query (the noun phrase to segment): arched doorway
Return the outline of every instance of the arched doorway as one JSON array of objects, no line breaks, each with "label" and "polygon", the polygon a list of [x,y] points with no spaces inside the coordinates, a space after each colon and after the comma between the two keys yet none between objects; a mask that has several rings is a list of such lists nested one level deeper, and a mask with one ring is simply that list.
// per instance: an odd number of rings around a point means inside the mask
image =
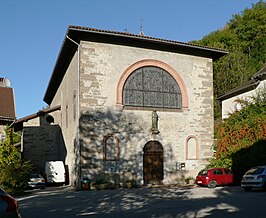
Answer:
[{"label": "arched doorway", "polygon": [[163,148],[161,144],[157,141],[150,141],[144,146],[143,151],[144,151],[143,162],[143,170],[144,184],[162,184],[163,182]]}]

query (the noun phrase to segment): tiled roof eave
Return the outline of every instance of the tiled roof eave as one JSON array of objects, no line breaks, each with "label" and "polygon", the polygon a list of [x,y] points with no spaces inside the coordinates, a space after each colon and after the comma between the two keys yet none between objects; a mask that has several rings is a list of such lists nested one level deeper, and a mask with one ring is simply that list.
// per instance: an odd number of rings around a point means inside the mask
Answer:
[{"label": "tiled roof eave", "polygon": [[13,117],[12,117],[0,116],[0,120],[8,120],[13,121],[17,118]]},{"label": "tiled roof eave", "polygon": [[260,83],[262,81],[266,79],[266,63],[265,63],[263,68],[256,73],[248,82],[243,85],[229,91],[223,95],[219,96],[217,99],[221,101],[228,99],[235,96],[243,93],[246,92],[250,91],[256,88]]},{"label": "tiled roof eave", "polygon": [[255,89],[259,84],[260,83],[259,79],[258,81],[252,81],[252,80],[247,83],[228,92],[223,95],[219,96],[217,99],[221,101],[231,98],[244,93]]},{"label": "tiled roof eave", "polygon": [[195,45],[187,43],[177,42],[179,41],[168,40],[151,37],[121,32],[102,30],[91,28],[76,26],[69,26],[58,56],[43,99],[48,105],[50,105],[58,88],[70,63],[74,55],[78,48],[77,44],[80,44],[80,41],[93,41],[97,42],[114,44],[158,50],[167,51],[177,53],[210,58],[215,60],[227,54],[228,52],[223,50],[207,47]]},{"label": "tiled roof eave", "polygon": [[61,105],[57,106],[41,110],[36,113],[26,116],[15,121],[15,124],[26,122],[30,120],[38,117],[42,114],[45,114],[53,112],[59,110],[61,110],[61,106],[59,106]]},{"label": "tiled roof eave", "polygon": [[207,46],[196,45],[191,43],[182,42],[173,40],[161,39],[162,38],[153,37],[142,35],[135,34],[124,32],[113,31],[107,30],[101,30],[93,28],[82,27],[78,26],[69,26],[69,30],[72,31],[77,31],[91,33],[97,33],[106,35],[111,36],[109,35],[115,36],[138,39],[142,39],[146,41],[157,42],[174,45],[183,46],[187,47],[200,49],[212,51],[216,52],[220,52],[225,54],[229,53],[228,52],[222,49],[209,47]]}]

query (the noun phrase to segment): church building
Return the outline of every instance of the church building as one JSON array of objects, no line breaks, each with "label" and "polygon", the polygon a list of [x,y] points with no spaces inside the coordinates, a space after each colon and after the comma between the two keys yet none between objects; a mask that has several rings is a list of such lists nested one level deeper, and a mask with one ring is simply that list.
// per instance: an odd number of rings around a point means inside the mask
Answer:
[{"label": "church building", "polygon": [[194,175],[208,164],[207,159],[212,156],[214,128],[213,103],[213,61],[227,54],[225,51],[208,47],[196,46],[192,44],[156,38],[124,32],[109,31],[77,26],[69,26],[43,99],[51,107],[60,107],[61,109],[53,114],[54,123],[60,125],[66,150],[66,154],[64,162],[68,169],[70,182],[74,186],[80,185],[82,179],[87,178],[94,182],[99,178],[115,183],[125,180],[134,180],[138,184],[173,184],[179,179]]}]

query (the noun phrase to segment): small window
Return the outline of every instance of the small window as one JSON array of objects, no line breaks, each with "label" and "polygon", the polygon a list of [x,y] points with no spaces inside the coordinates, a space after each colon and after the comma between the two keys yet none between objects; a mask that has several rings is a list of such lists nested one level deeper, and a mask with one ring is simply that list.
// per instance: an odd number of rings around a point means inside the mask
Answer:
[{"label": "small window", "polygon": [[222,170],[220,169],[216,169],[218,170],[214,170],[214,175],[219,175],[223,174]]},{"label": "small window", "polygon": [[232,171],[229,169],[225,169],[225,173],[228,174],[232,174]]},{"label": "small window", "polygon": [[66,105],[66,128],[68,128],[68,105]]},{"label": "small window", "polygon": [[189,160],[194,160],[198,158],[198,154],[196,153],[198,153],[197,142],[196,138],[197,137],[191,136],[187,139],[186,144],[186,158]]},{"label": "small window", "polygon": [[104,160],[111,160],[109,161],[119,160],[120,152],[119,146],[119,142],[118,138],[112,135],[107,135],[104,139]]},{"label": "small window", "polygon": [[73,96],[73,119],[75,122],[76,118],[76,91],[74,91]]}]

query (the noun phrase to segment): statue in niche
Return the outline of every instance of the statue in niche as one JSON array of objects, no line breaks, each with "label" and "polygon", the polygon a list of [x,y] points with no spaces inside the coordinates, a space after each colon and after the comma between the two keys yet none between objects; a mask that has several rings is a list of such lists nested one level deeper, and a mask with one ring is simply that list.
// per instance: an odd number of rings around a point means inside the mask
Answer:
[{"label": "statue in niche", "polygon": [[152,112],[152,129],[151,127],[152,134],[158,134],[159,133],[158,126],[158,116],[155,110]]}]

